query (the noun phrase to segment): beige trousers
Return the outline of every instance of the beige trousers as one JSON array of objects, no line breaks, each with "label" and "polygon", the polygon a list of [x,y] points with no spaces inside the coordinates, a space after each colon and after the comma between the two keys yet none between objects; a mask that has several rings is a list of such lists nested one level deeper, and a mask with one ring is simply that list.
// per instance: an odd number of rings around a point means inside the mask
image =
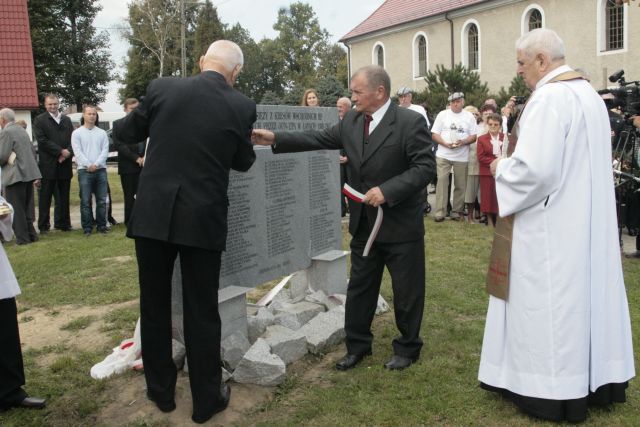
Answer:
[{"label": "beige trousers", "polygon": [[453,186],[452,217],[459,217],[464,209],[464,199],[466,187],[467,173],[468,162],[452,161],[440,157],[436,157],[437,171],[436,201],[435,214],[436,219],[445,217],[446,213],[447,202],[449,198],[450,192],[448,181],[449,173],[453,170]]}]

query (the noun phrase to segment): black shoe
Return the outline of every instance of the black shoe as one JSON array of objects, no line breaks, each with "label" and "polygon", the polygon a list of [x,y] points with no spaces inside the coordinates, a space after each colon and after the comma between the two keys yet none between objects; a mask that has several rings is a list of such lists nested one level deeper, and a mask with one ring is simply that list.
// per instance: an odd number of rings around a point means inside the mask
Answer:
[{"label": "black shoe", "polygon": [[85,230],[83,233],[85,237],[89,237],[92,233],[92,230]]},{"label": "black shoe", "polygon": [[344,371],[354,368],[365,356],[371,355],[371,351],[363,353],[357,354],[347,354],[339,360],[336,363],[335,367],[337,370]]},{"label": "black shoe", "polygon": [[110,229],[106,227],[102,227],[104,228],[98,228],[97,231],[99,233],[106,234],[110,232]]},{"label": "black shoe", "polygon": [[73,228],[71,227],[59,227],[61,228],[56,227],[55,229],[56,229],[63,232],[69,232],[73,231]]},{"label": "black shoe", "polygon": [[108,220],[109,223],[114,226],[118,224],[118,223],[115,218],[111,217],[109,217]]},{"label": "black shoe", "polygon": [[0,412],[5,412],[12,408],[40,409],[43,409],[46,405],[45,399],[34,397],[27,396],[20,401],[9,405],[0,407]]},{"label": "black shoe", "polygon": [[387,370],[401,370],[407,368],[414,362],[418,360],[418,357],[412,358],[402,356],[398,355],[394,355],[384,366]]},{"label": "black shoe", "polygon": [[147,391],[147,398],[151,401],[155,403],[156,405],[161,411],[166,413],[171,412],[176,409],[176,405],[174,400],[163,402],[165,401],[161,401],[154,399]]},{"label": "black shoe", "polygon": [[640,250],[637,250],[637,251],[633,253],[625,254],[625,257],[631,259],[636,258],[640,258]]},{"label": "black shoe", "polygon": [[228,406],[230,399],[230,388],[226,383],[222,383],[220,389],[221,399],[222,399],[221,403],[213,407],[213,410],[205,415],[196,415],[195,412],[192,416],[192,419],[194,422],[199,424],[204,423],[216,414],[225,410]]},{"label": "black shoe", "polygon": [[47,229],[39,229],[39,234],[41,234],[41,235],[49,233],[49,230]]}]

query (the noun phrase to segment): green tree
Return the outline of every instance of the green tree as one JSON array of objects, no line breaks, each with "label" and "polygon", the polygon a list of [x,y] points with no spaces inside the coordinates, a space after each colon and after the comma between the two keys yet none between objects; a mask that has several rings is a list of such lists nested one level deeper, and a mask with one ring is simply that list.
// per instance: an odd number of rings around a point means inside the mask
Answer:
[{"label": "green tree", "polygon": [[[125,85],[119,91],[121,100],[127,97],[134,96],[138,97],[144,94],[148,83],[156,77],[181,75],[181,17],[179,0],[133,0],[129,5],[129,14],[126,26],[121,29],[122,36],[131,43],[125,63],[125,74],[121,81]],[[194,42],[195,24],[199,6],[194,3],[187,3],[185,9],[186,47],[186,70],[192,70],[197,60],[193,54]]]},{"label": "green tree", "polygon": [[507,102],[511,96],[523,96],[528,98],[531,93],[530,89],[527,87],[523,77],[517,74],[511,81],[508,90],[505,90],[502,86],[498,94],[495,98],[499,106],[504,106]]},{"label": "green tree", "polygon": [[346,90],[342,82],[337,79],[335,75],[327,75],[318,80],[318,84],[316,86],[317,93],[320,100],[320,105],[322,106],[335,107],[338,98],[345,96]]},{"label": "green tree", "polygon": [[[193,48],[193,57],[198,59],[205,54],[210,44],[225,37],[225,26],[219,19],[216,7],[213,6],[210,0],[206,0],[204,4],[197,15],[195,24]],[[198,60],[195,60],[193,66],[191,74],[198,74],[200,71]]]},{"label": "green tree", "polygon": [[285,89],[289,89],[294,86],[309,87],[313,86],[317,77],[317,66],[322,53],[326,51],[329,41],[329,34],[325,29],[321,28],[315,13],[310,5],[300,2],[290,4],[289,8],[279,8],[277,20],[273,27],[279,33],[275,41],[278,47],[279,59],[285,63]]},{"label": "green tree", "polygon": [[52,92],[58,94],[64,104],[74,105],[80,110],[85,103],[96,104],[103,101],[107,90],[106,86],[112,79],[111,71],[113,66],[108,49],[109,43],[108,34],[104,31],[97,33],[93,24],[96,14],[102,8],[93,0],[86,1],[68,0],[30,0],[28,4],[36,76],[39,92],[44,93]]},{"label": "green tree", "polygon": [[342,46],[336,43],[331,45],[321,53],[319,60],[319,76],[334,76],[345,88],[348,84],[348,78],[347,54]]},{"label": "green tree", "polygon": [[134,97],[138,99],[146,93],[146,89],[150,81],[158,76],[159,65],[156,58],[138,42],[133,41],[130,45],[127,57],[124,62],[125,72],[120,81],[122,85],[118,92],[120,100],[124,102],[124,99]]},{"label": "green tree", "polygon": [[464,92],[465,96],[465,104],[477,106],[481,105],[488,96],[489,92],[487,84],[480,81],[480,79],[477,73],[466,68],[461,64],[455,65],[453,69],[448,69],[438,63],[434,72],[428,71],[425,79],[427,86],[424,91],[418,94],[414,99],[414,103],[419,103],[426,102],[430,110],[435,113],[446,108],[448,96],[454,92]]},{"label": "green tree", "polygon": [[[263,89],[262,94],[266,94],[267,92],[271,92],[276,95],[281,100],[284,94],[286,75],[285,64],[278,47],[276,41],[265,38],[258,43],[258,56],[248,58],[245,54],[246,61],[255,61],[260,70],[255,77]],[[261,96],[254,99],[261,99]]]},{"label": "green tree", "polygon": [[275,92],[271,91],[266,91],[263,95],[260,104],[267,105],[279,105],[284,104],[282,100]]}]

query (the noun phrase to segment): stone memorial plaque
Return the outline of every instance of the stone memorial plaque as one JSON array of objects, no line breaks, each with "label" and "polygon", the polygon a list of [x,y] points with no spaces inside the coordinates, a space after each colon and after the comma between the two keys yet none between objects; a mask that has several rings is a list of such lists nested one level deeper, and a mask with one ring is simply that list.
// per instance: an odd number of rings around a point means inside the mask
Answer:
[{"label": "stone memorial plaque", "polygon": [[[256,147],[256,163],[247,173],[232,172],[230,178],[227,250],[223,253],[220,288],[229,286],[252,287],[310,266],[312,257],[333,249],[341,249],[341,236],[339,192],[340,188],[338,150],[328,150],[274,155],[269,148]],[[254,127],[278,130],[292,130],[323,129],[333,125],[338,121],[336,108],[318,108],[279,106],[258,106],[258,120]]]}]

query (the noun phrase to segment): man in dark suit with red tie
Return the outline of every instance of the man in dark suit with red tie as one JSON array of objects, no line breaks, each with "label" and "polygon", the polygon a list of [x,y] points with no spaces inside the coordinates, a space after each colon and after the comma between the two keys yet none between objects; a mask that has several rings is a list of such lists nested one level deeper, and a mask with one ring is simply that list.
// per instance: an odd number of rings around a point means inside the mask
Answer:
[{"label": "man in dark suit with red tie", "polygon": [[225,248],[227,229],[227,190],[230,170],[247,171],[256,158],[250,139],[252,126],[256,118],[256,104],[232,88],[243,64],[243,53],[235,43],[223,39],[213,43],[200,61],[201,74],[188,78],[162,78],[152,81],[140,106],[113,125],[116,138],[127,144],[149,139],[144,168],[141,173],[134,207],[129,221],[127,235],[134,238],[139,269],[142,352],[148,396],[164,412],[175,410],[176,370],[172,358],[171,313],[171,282],[175,258],[179,255],[181,262],[185,341],[193,403],[193,422],[204,423],[229,404],[229,387],[221,381],[220,348],[221,328],[218,306],[218,291],[221,253]]},{"label": "man in dark suit with red tie", "polygon": [[[347,164],[347,183],[365,195],[363,204],[349,200],[350,219],[349,230],[353,237],[351,244],[351,270],[347,293],[345,325],[347,354],[335,364],[338,370],[345,370],[355,367],[364,357],[372,352],[371,322],[375,313],[384,266],[391,273],[396,324],[402,335],[393,340],[393,357],[384,365],[388,369],[404,369],[417,360],[423,343],[419,335],[423,312],[425,281],[424,228],[422,208],[422,190],[435,175],[435,161],[432,149],[433,143],[421,115],[390,102],[390,79],[385,70],[377,66],[368,66],[357,70],[349,82],[355,109],[347,112],[342,120],[332,128],[321,131],[298,133],[253,130],[253,142],[262,145],[271,145],[274,153],[343,148],[349,160]],[[362,254],[374,224],[378,206],[382,206],[385,217],[368,257]]]}]

